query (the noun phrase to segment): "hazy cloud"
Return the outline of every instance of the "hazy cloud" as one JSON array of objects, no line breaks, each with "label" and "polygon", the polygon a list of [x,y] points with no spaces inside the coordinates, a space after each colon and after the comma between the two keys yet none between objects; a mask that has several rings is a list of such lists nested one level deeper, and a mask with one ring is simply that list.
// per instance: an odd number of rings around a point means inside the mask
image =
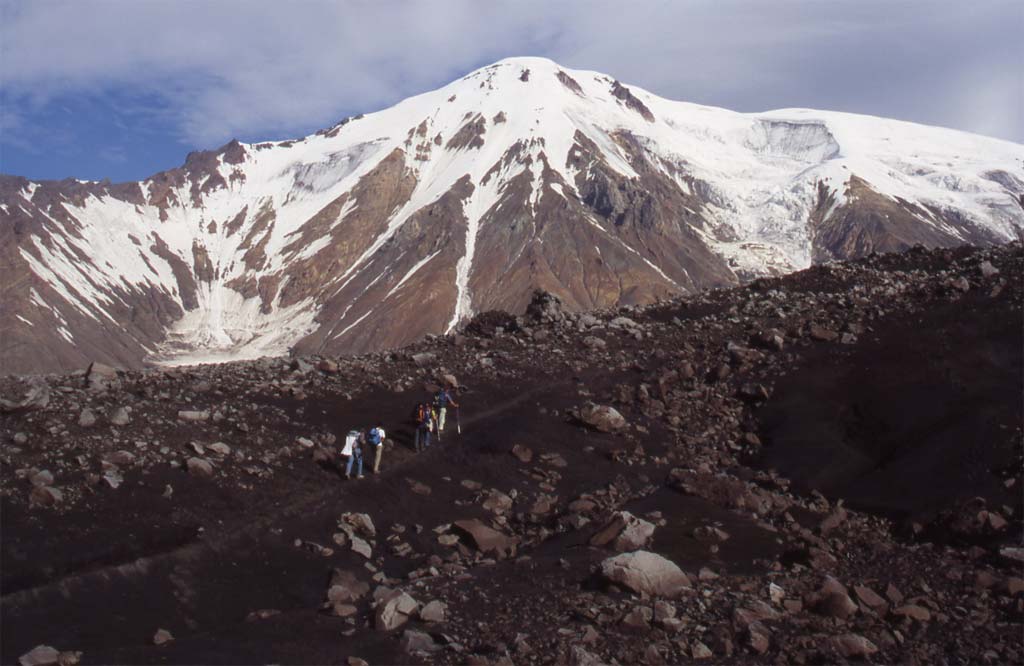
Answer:
[{"label": "hazy cloud", "polygon": [[161,114],[190,146],[211,146],[234,136],[275,138],[327,125],[345,115],[382,108],[412,94],[432,89],[480,65],[511,55],[544,55],[571,67],[602,71],[666,97],[750,111],[792,106],[846,110],[956,127],[1018,141],[1023,141],[1021,73],[1024,69],[1024,6],[1019,1],[985,0],[962,3],[861,0],[854,2],[779,1],[614,2],[602,0],[565,2],[448,0],[390,0],[335,2],[180,1],[22,2],[0,0],[0,80],[7,109],[4,134],[23,132],[33,109],[70,95],[119,95],[125,98],[124,115]]}]

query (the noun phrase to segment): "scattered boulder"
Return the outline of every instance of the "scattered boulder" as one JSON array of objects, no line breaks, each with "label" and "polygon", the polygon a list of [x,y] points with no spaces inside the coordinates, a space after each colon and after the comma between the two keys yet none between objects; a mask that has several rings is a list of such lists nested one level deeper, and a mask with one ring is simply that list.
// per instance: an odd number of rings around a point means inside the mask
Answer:
[{"label": "scattered boulder", "polygon": [[586,425],[602,432],[615,432],[624,428],[627,424],[626,420],[617,410],[610,406],[588,403],[576,412],[577,419]]},{"label": "scattered boulder", "polygon": [[980,263],[979,268],[982,277],[986,278],[990,278],[999,274],[999,270],[994,267],[992,263],[986,260]]},{"label": "scattered boulder", "polygon": [[114,465],[130,465],[134,463],[137,457],[131,452],[126,450],[118,450],[104,456],[104,460]]},{"label": "scattered boulder", "polygon": [[21,656],[18,662],[20,666],[76,666],[80,661],[83,653],[80,651],[59,651],[50,646],[40,645],[29,652]]},{"label": "scattered boulder", "polygon": [[339,366],[337,362],[333,360],[324,358],[320,360],[317,366],[318,370],[327,374],[337,374],[339,371]]},{"label": "scattered boulder", "polygon": [[179,410],[177,416],[179,420],[194,422],[201,422],[208,421],[211,415],[209,410],[203,410],[199,411],[193,410]]},{"label": "scattered boulder", "polygon": [[811,324],[809,328],[809,335],[813,340],[825,342],[833,342],[839,338],[839,333],[835,331],[816,324]]},{"label": "scattered boulder", "polygon": [[411,356],[412,361],[419,367],[425,367],[433,364],[436,361],[437,355],[431,352],[421,352]]},{"label": "scattered boulder", "polygon": [[406,630],[403,634],[401,644],[403,649],[407,654],[435,652],[441,648],[428,633],[414,630]]},{"label": "scattered boulder", "polygon": [[857,612],[858,607],[849,596],[846,588],[835,578],[827,577],[818,592],[808,596],[807,605],[822,615],[845,620]]},{"label": "scattered boulder", "polygon": [[94,390],[105,390],[111,388],[115,388],[120,385],[120,382],[117,370],[101,363],[92,362],[87,370],[85,379],[87,388]]},{"label": "scattered boulder", "polygon": [[636,631],[645,630],[650,628],[653,620],[653,612],[651,608],[645,605],[635,607],[623,617],[621,624],[628,629]]},{"label": "scattered boulder", "polygon": [[350,546],[352,551],[360,555],[369,560],[372,556],[372,548],[367,541],[357,536],[352,535],[350,538],[351,545]]},{"label": "scattered boulder", "polygon": [[78,423],[80,427],[86,428],[94,426],[97,422],[97,418],[94,412],[88,408],[84,408],[79,415]]},{"label": "scattered boulder", "polygon": [[831,638],[830,642],[834,649],[842,656],[848,658],[861,658],[868,657],[878,652],[878,647],[868,639],[860,635],[851,633],[836,636]]},{"label": "scattered boulder", "polygon": [[482,505],[484,509],[497,514],[501,514],[506,512],[512,508],[513,502],[512,498],[504,493],[496,489],[492,489],[488,494]]},{"label": "scattered boulder", "polygon": [[124,407],[116,407],[111,413],[109,417],[110,423],[117,426],[124,426],[129,424],[131,420],[128,410]]},{"label": "scattered boulder", "polygon": [[485,525],[477,519],[454,521],[453,526],[470,538],[477,549],[483,554],[492,553],[500,557],[507,557],[513,555],[519,538],[508,536]]},{"label": "scattered boulder", "polygon": [[[19,658],[19,662],[20,666],[55,666],[61,663],[60,660],[62,653],[53,647],[45,645],[39,645]],[[76,661],[70,663],[78,663]]]},{"label": "scattered boulder", "polygon": [[228,456],[231,452],[231,448],[226,444],[222,442],[216,442],[210,445],[209,445],[208,449],[214,453],[220,456]]},{"label": "scattered boulder", "polygon": [[50,399],[50,390],[48,384],[41,377],[32,377],[22,381],[13,393],[20,396],[12,400],[6,397],[0,398],[0,413],[24,413],[44,409],[48,406]]},{"label": "scattered boulder", "polygon": [[534,291],[530,302],[526,309],[526,316],[536,322],[555,322],[563,320],[565,317],[562,300],[557,296],[541,289],[538,289]]},{"label": "scattered boulder", "polygon": [[334,568],[327,593],[327,601],[325,605],[332,608],[336,615],[341,615],[338,611],[340,606],[352,603],[361,599],[369,592],[369,584],[358,579],[352,572]]},{"label": "scattered boulder", "polygon": [[836,509],[820,522],[819,527],[822,533],[827,533],[839,527],[847,518],[847,513],[843,507],[836,507]]},{"label": "scattered boulder", "polygon": [[402,590],[397,589],[386,593],[378,602],[375,612],[375,629],[382,631],[389,631],[399,627],[407,622],[418,606],[416,600]]},{"label": "scattered boulder", "polygon": [[116,489],[124,482],[123,476],[117,471],[113,469],[105,471],[101,478],[101,480],[107,484],[111,489]]},{"label": "scattered boulder", "polygon": [[50,507],[63,502],[63,494],[58,489],[48,486],[34,486],[30,494],[29,498],[31,506]]},{"label": "scattered boulder", "polygon": [[48,470],[32,470],[29,474],[28,479],[32,486],[39,487],[52,486],[54,479],[53,474]]},{"label": "scattered boulder", "polygon": [[569,662],[571,666],[602,666],[604,663],[600,658],[579,646],[572,646],[570,653],[570,660]]},{"label": "scattered boulder", "polygon": [[590,544],[596,546],[602,546],[612,543],[613,548],[619,552],[635,551],[645,547],[652,537],[655,529],[653,524],[626,511],[620,511],[615,513],[609,522],[591,538]]},{"label": "scattered boulder", "polygon": [[515,444],[511,450],[512,455],[516,457],[521,462],[525,464],[530,462],[533,458],[533,452],[531,449],[519,444]]},{"label": "scattered boulder", "polygon": [[438,623],[445,622],[447,605],[437,599],[426,604],[420,611],[419,616],[422,621],[430,623]]},{"label": "scattered boulder", "polygon": [[888,609],[889,603],[870,588],[865,586],[858,585],[853,587],[855,596],[863,604],[879,615],[884,615]]},{"label": "scattered boulder", "polygon": [[172,634],[167,630],[161,628],[156,631],[153,637],[153,644],[159,646],[167,643],[173,640]]},{"label": "scattered boulder", "polygon": [[246,622],[253,622],[266,619],[278,615],[282,612],[277,609],[260,609],[251,612],[245,617]]},{"label": "scattered boulder", "polygon": [[214,469],[212,463],[208,460],[204,458],[194,457],[190,457],[186,462],[186,466],[189,472],[189,473],[202,477],[211,477],[214,473]]},{"label": "scattered boulder", "polygon": [[340,525],[349,527],[359,534],[371,539],[375,538],[377,533],[376,529],[371,517],[365,513],[346,512],[340,516],[339,521]]},{"label": "scattered boulder", "polygon": [[691,655],[694,660],[701,660],[708,659],[714,656],[714,654],[707,645],[700,641],[694,641],[691,646]]},{"label": "scattered boulder", "polygon": [[930,621],[931,617],[930,611],[922,606],[914,604],[909,604],[895,608],[892,612],[893,615],[917,621],[922,623]]},{"label": "scattered boulder", "polygon": [[638,593],[664,597],[674,597],[692,586],[688,577],[677,565],[663,557],[648,551],[637,551],[630,553],[625,553],[605,560],[601,565],[601,573],[610,582],[622,585]]}]

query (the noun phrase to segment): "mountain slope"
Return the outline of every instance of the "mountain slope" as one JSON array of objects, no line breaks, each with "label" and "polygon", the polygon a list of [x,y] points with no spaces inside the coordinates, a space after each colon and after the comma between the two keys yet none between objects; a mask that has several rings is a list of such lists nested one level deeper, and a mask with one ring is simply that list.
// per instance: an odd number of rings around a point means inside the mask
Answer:
[{"label": "mountain slope", "polygon": [[322,353],[356,352],[397,346],[428,334],[449,332],[474,313],[490,309],[522,310],[534,288],[548,289],[576,309],[638,303],[800,268],[814,262],[910,247],[1003,243],[1024,225],[1024,146],[964,133],[850,114],[794,109],[751,115],[665,100],[597,73],[567,70],[546,59],[516,57],[476,71],[451,84],[297,141],[227,145],[216,151],[190,154],[183,166],[138,183],[31,182],[15,177],[0,178],[1,368],[8,373],[78,368],[92,358],[130,367],[146,362],[191,363],[296,351]]}]

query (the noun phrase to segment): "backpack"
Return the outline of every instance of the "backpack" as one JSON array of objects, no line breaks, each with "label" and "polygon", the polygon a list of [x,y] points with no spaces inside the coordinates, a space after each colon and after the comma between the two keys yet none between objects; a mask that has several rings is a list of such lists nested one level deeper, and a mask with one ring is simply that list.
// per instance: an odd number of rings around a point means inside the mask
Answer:
[{"label": "backpack", "polygon": [[425,404],[422,404],[418,406],[416,417],[417,424],[425,424],[429,422],[431,415],[429,407]]},{"label": "backpack", "polygon": [[380,445],[382,439],[381,436],[381,430],[376,427],[369,429],[367,436],[367,440],[370,445],[376,446]]},{"label": "backpack", "polygon": [[352,430],[346,435],[345,444],[341,452],[342,455],[349,456],[353,455],[353,452],[358,444],[360,433],[356,430]]}]

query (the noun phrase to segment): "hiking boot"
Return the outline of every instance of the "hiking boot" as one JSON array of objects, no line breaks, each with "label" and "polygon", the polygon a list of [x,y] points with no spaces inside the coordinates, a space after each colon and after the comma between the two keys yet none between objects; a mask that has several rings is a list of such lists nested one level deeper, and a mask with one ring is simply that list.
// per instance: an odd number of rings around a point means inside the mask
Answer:
[{"label": "hiking boot", "polygon": [[357,477],[357,479],[363,479],[364,477],[364,475],[363,474],[359,474]]}]

